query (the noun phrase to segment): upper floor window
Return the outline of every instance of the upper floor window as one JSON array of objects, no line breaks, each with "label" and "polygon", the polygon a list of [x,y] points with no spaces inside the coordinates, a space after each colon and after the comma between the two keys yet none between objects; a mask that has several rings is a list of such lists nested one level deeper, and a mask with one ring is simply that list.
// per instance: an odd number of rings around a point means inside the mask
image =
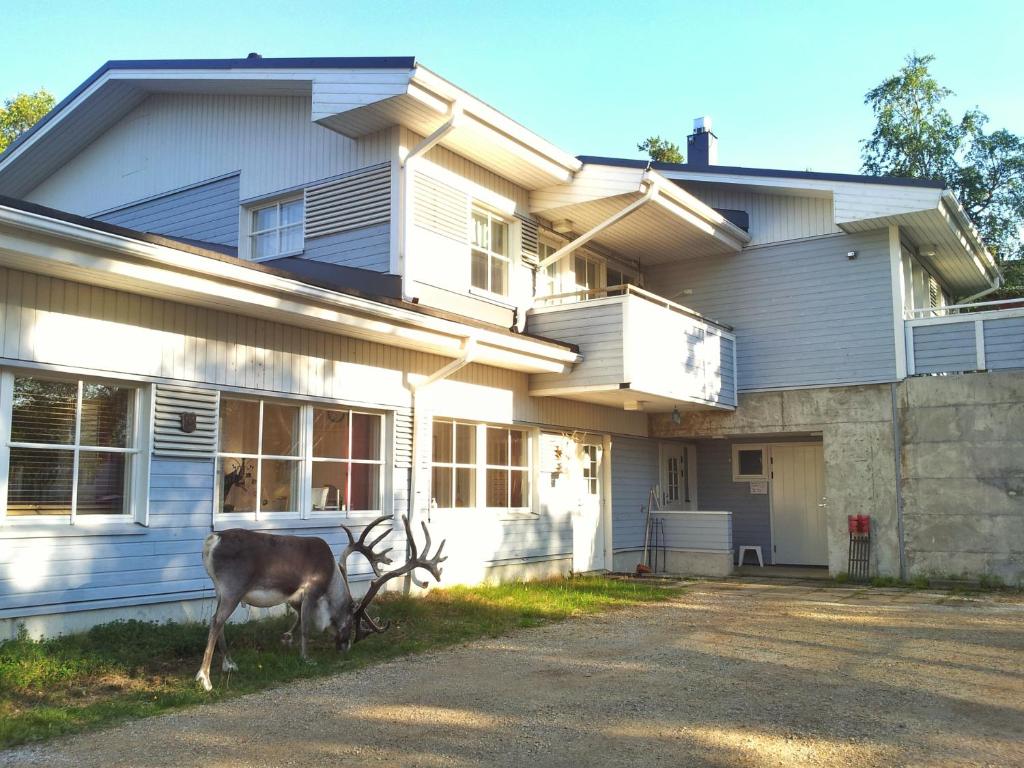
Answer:
[{"label": "upper floor window", "polygon": [[302,197],[293,199],[281,200],[251,209],[251,216],[249,232],[250,244],[250,257],[255,260],[267,259],[297,253],[303,249],[303,224],[304,202]]},{"label": "upper floor window", "polygon": [[0,378],[0,424],[9,424],[9,436],[0,447],[0,484],[7,487],[6,516],[13,518],[26,518],[53,522],[82,523],[86,518],[103,519],[132,515],[137,462],[137,392],[133,387],[73,378],[42,378],[5,373]]},{"label": "upper floor window", "polygon": [[595,260],[586,257],[580,254],[575,254],[573,263],[574,267],[575,286],[577,291],[590,291],[601,287],[600,278],[601,264]]},{"label": "upper floor window", "polygon": [[510,255],[509,236],[509,223],[499,217],[486,211],[474,209],[472,215],[473,225],[471,263],[471,286],[503,297],[509,294]]},{"label": "upper floor window", "polygon": [[[557,261],[538,271],[536,279],[536,293],[537,297],[552,296],[558,293],[560,289],[560,265]],[[556,252],[556,247],[542,241],[538,245],[538,253],[539,261],[542,261]]]}]

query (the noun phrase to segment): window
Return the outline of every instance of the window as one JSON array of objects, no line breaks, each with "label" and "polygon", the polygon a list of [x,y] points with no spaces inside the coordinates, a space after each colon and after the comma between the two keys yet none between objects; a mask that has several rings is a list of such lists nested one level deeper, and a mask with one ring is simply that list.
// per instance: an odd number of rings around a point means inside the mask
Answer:
[{"label": "window", "polygon": [[486,507],[491,508],[523,508],[529,506],[528,487],[528,439],[526,430],[487,427],[486,473]]},{"label": "window", "polygon": [[432,456],[432,472],[433,506],[441,508],[468,508],[476,505],[476,476],[477,470],[476,425],[434,420],[433,425]]},{"label": "window", "polygon": [[300,252],[303,248],[303,222],[304,202],[302,198],[279,201],[252,209],[251,214],[249,235],[250,245],[250,258],[257,260],[267,259]]},{"label": "window", "polygon": [[311,490],[313,511],[376,511],[382,509],[381,494],[383,466],[382,443],[383,417],[378,414],[323,408],[313,408],[313,437]]},{"label": "window", "polygon": [[767,450],[765,445],[753,445],[733,444],[732,449],[732,459],[733,481],[763,480],[768,478],[767,463]]},{"label": "window", "polygon": [[432,506],[444,509],[487,507],[491,509],[520,510],[530,508],[530,433],[523,429],[472,424],[436,419],[433,425],[432,465]]},{"label": "window", "polygon": [[574,257],[574,271],[576,291],[582,291],[596,289],[600,287],[600,264],[596,261],[588,258],[582,255],[576,254]]},{"label": "window", "polygon": [[471,286],[502,296],[508,295],[509,274],[510,270],[509,223],[490,213],[475,209],[472,214],[473,224],[473,233],[471,259]]},{"label": "window", "polygon": [[8,373],[0,381],[0,423],[6,422],[9,412],[9,441],[0,450],[7,454],[6,461],[0,456],[0,485],[6,472],[7,498],[6,515],[12,519],[75,523],[124,518],[133,514],[133,483],[137,475],[137,394],[135,388],[89,380],[18,376]]},{"label": "window", "polygon": [[[560,263],[556,262],[548,265],[537,272],[536,296],[540,297],[556,295],[560,290],[560,283],[559,279]],[[556,252],[557,248],[541,241],[538,245],[538,252],[539,260],[542,261]]]},{"label": "window", "polygon": [[[606,272],[606,285],[609,287],[631,284],[633,282],[626,273],[618,269],[607,267]],[[622,288],[618,290],[611,290],[607,292],[607,296],[615,296],[622,295],[624,291]]]},{"label": "window", "polygon": [[217,513],[252,520],[346,514],[354,512],[378,512],[383,508],[384,416],[345,409],[262,400],[222,397],[220,408],[219,451],[217,461]]},{"label": "window", "polygon": [[599,459],[601,447],[597,445],[588,444],[583,446],[583,477],[587,495],[596,496],[599,492],[599,474],[600,464]]}]

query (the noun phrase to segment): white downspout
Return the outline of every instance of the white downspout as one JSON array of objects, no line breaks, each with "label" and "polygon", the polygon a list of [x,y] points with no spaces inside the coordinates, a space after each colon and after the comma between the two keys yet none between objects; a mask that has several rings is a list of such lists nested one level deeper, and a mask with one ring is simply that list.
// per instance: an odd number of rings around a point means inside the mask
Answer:
[{"label": "white downspout", "polygon": [[402,287],[403,297],[409,300],[413,298],[409,289],[413,281],[411,275],[411,264],[408,251],[409,236],[413,225],[413,205],[414,179],[412,175],[415,162],[422,157],[445,137],[457,128],[462,121],[463,114],[461,104],[454,102],[449,106],[449,119],[403,156],[400,148],[399,165],[399,199],[401,203],[401,214],[399,218],[399,263],[402,267]]},{"label": "white downspout", "polygon": [[[413,465],[410,479],[409,498],[409,515],[411,523],[416,511],[423,507],[418,502],[418,477],[420,473],[420,451],[424,440],[430,441],[430,435],[425,433],[423,427],[424,417],[430,415],[421,404],[419,396],[421,391],[441,380],[445,379],[473,362],[477,354],[478,341],[476,336],[469,336],[464,341],[461,355],[422,380],[409,382],[409,387],[412,393],[413,425],[412,449]],[[426,506],[429,516],[429,502]]]}]

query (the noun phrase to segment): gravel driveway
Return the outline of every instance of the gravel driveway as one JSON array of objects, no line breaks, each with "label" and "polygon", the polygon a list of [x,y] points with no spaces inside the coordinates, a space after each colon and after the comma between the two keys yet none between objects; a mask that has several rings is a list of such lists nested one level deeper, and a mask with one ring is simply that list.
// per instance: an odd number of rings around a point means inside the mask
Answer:
[{"label": "gravel driveway", "polygon": [[339,677],[302,682],[261,694],[1,754],[0,764],[43,766],[444,766],[735,766],[816,765],[896,766],[1024,765],[1024,606],[1018,598],[952,598],[935,593],[849,589],[777,582],[695,582],[682,597],[669,603],[567,622],[386,664]]}]

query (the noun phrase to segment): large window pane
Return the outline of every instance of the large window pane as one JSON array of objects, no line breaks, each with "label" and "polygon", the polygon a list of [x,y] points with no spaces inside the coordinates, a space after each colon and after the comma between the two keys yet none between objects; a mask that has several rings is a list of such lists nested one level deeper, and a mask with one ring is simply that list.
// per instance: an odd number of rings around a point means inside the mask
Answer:
[{"label": "large window pane", "polygon": [[349,412],[316,408],[314,412],[313,439],[313,456],[327,458],[347,458],[349,449]]},{"label": "large window pane", "polygon": [[510,436],[511,452],[510,463],[512,466],[523,467],[527,466],[528,448],[527,435],[524,431],[518,430],[511,430]]},{"label": "large window pane", "polygon": [[284,460],[262,460],[261,465],[261,510],[267,512],[275,512],[294,511],[298,509],[297,490],[297,483],[299,462]]},{"label": "large window pane", "polygon": [[11,438],[12,442],[70,444],[74,442],[77,395],[77,382],[59,382],[25,377],[15,378]]},{"label": "large window pane", "polygon": [[276,204],[255,210],[253,214],[253,231],[257,232],[275,228],[278,224],[278,213]]},{"label": "large window pane", "polygon": [[311,492],[313,509],[317,511],[336,511],[342,509],[347,486],[348,466],[345,462],[313,462]]},{"label": "large window pane", "polygon": [[259,425],[259,403],[254,401],[227,399],[222,398],[220,406],[220,451],[228,453],[237,453],[254,454],[258,453]]},{"label": "large window pane", "polygon": [[491,262],[491,280],[490,291],[496,294],[505,295],[507,292],[507,282],[508,262],[504,260],[492,257]]},{"label": "large window pane", "polygon": [[85,382],[83,389],[81,416],[81,445],[128,448],[130,439],[132,420],[133,390],[126,388]]},{"label": "large window pane", "polygon": [[352,464],[350,470],[350,490],[349,509],[353,511],[367,511],[380,509],[380,464]]},{"label": "large window pane", "polygon": [[457,468],[455,478],[455,507],[462,508],[472,507],[476,505],[476,469],[475,468]]},{"label": "large window pane", "polygon": [[478,213],[473,213],[473,245],[485,249],[487,248],[489,239],[488,234],[488,220],[486,215]]},{"label": "large window pane", "polygon": [[268,403],[264,403],[263,416],[263,438],[262,455],[299,456],[299,419],[300,409],[295,406]]},{"label": "large window pane", "polygon": [[237,512],[253,513],[256,509],[257,460],[226,457],[221,457],[217,461],[218,497],[221,511],[228,513]]},{"label": "large window pane", "polygon": [[529,506],[528,495],[528,473],[524,470],[510,470],[510,495],[509,506],[515,508],[521,508]]},{"label": "large window pane", "polygon": [[481,251],[473,250],[471,258],[471,283],[473,287],[479,288],[484,290],[488,290],[488,257],[486,253]]},{"label": "large window pane", "polygon": [[304,204],[302,200],[296,200],[282,204],[280,210],[280,223],[282,227],[289,225],[300,224],[302,221]]},{"label": "large window pane", "polygon": [[504,222],[492,220],[490,225],[491,243],[491,249],[494,253],[508,256],[508,252],[507,248],[508,240],[508,225]]},{"label": "large window pane", "polygon": [[508,470],[502,469],[488,469],[486,475],[486,506],[491,507],[508,507]]},{"label": "large window pane", "polygon": [[8,486],[8,514],[13,516],[28,515],[69,515],[71,511],[74,452],[69,450],[56,450],[34,449],[11,447]]},{"label": "large window pane", "polygon": [[352,414],[352,459],[377,460],[381,459],[381,419],[378,415],[356,413]]},{"label": "large window pane", "polygon": [[500,428],[487,428],[486,463],[489,465],[507,465],[509,457],[508,452],[508,440],[509,430]]},{"label": "large window pane", "polygon": [[452,444],[453,436],[453,426],[450,422],[439,421],[435,420],[432,425],[432,461],[436,463],[451,463],[453,460],[453,448]]},{"label": "large window pane", "polygon": [[279,233],[275,230],[268,233],[258,235],[253,238],[253,257],[257,259],[274,257],[278,252]]},{"label": "large window pane", "polygon": [[125,495],[126,487],[126,455],[122,453],[82,452],[79,459],[78,488],[76,513],[80,515],[101,514],[119,514],[127,512]]},{"label": "large window pane", "polygon": [[474,425],[462,424],[456,424],[456,455],[455,462],[461,464],[475,464],[477,460],[476,457],[476,428]]},{"label": "large window pane", "polygon": [[453,506],[452,499],[452,468],[448,467],[434,467],[432,471],[432,494],[434,502],[438,508],[450,508]]},{"label": "large window pane", "polygon": [[289,227],[282,230],[280,234],[280,253],[292,253],[302,250],[303,246],[303,232],[301,227]]}]

